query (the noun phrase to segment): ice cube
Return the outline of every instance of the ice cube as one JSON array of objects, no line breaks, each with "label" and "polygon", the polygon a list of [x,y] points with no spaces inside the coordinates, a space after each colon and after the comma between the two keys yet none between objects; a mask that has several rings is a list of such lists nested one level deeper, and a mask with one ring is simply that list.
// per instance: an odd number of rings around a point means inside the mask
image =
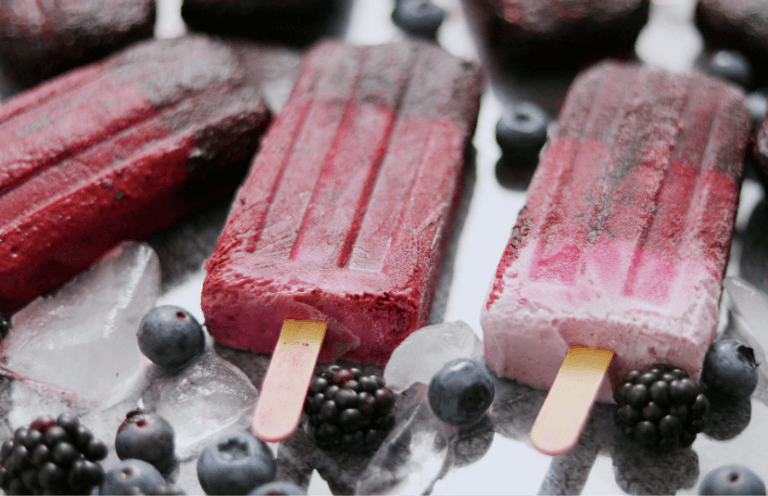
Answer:
[{"label": "ice cube", "polygon": [[210,347],[204,354],[182,370],[174,373],[167,373],[155,379],[145,391],[142,398],[146,409],[154,411],[169,421],[174,428],[176,437],[176,454],[182,460],[196,455],[197,451],[206,444],[229,432],[249,427],[257,395],[257,390],[251,381],[239,368],[219,356]]},{"label": "ice cube", "polygon": [[404,418],[387,437],[371,459],[358,482],[355,494],[430,494],[436,481],[445,475],[454,462],[454,446],[458,436],[459,428],[440,421],[430,409],[427,397],[428,386],[422,385],[412,400],[413,404]]},{"label": "ice cube", "polygon": [[724,279],[724,285],[728,298],[728,308],[734,316],[733,320],[738,336],[733,336],[741,340],[754,349],[755,355],[764,370],[767,361],[766,352],[768,348],[768,330],[766,326],[768,322],[768,294],[767,294],[738,277],[729,276]]},{"label": "ice cube", "polygon": [[0,369],[17,379],[31,380],[92,399],[97,399],[135,379],[142,366],[142,356],[138,346],[136,334],[140,320],[153,305],[160,292],[160,269],[158,257],[148,245],[134,242],[128,242],[117,246],[85,272],[70,281],[52,296],[37,298],[12,317],[12,329],[0,345]]},{"label": "ice cube", "polygon": [[384,377],[389,387],[398,392],[403,391],[416,382],[427,384],[431,381],[433,375],[447,362],[455,358],[479,358],[482,354],[482,345],[477,335],[471,327],[463,321],[456,321],[430,325],[418,330],[407,337],[393,352],[384,372]]}]

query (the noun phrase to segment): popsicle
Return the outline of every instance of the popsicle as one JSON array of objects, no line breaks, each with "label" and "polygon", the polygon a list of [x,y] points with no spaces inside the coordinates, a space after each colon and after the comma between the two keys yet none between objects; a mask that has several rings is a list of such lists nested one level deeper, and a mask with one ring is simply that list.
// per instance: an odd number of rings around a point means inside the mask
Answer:
[{"label": "popsicle", "polygon": [[98,64],[74,70],[4,102],[0,107],[0,242],[0,311],[12,312],[37,295],[56,287],[87,267],[119,240],[143,238],[168,226],[206,204],[232,193],[240,180],[270,116],[256,90],[241,85],[243,75],[237,60],[227,47],[201,36],[144,42]]},{"label": "popsicle", "polygon": [[727,48],[740,51],[751,59],[753,68],[761,84],[765,84],[768,77],[768,72],[765,68],[764,60],[768,57],[768,3],[751,0],[699,0],[696,5],[695,18],[696,26],[700,31],[708,46],[712,48]]},{"label": "popsicle", "polygon": [[19,82],[30,85],[63,72],[76,66],[95,61],[136,41],[152,37],[155,21],[155,0],[111,0],[107,2],[99,0],[58,0],[54,2],[42,2],[38,0],[3,0],[0,4],[0,59],[8,72]]},{"label": "popsicle", "polygon": [[[723,83],[701,75],[672,74],[663,70],[613,62],[602,64],[578,76],[567,95],[554,135],[550,138],[529,188],[526,206],[521,211],[500,262],[481,313],[486,359],[498,374],[541,389],[551,387],[570,349],[566,369],[608,368],[606,380],[600,372],[588,405],[598,396],[601,401],[611,401],[611,390],[630,369],[646,369],[658,363],[681,367],[698,381],[704,356],[716,330],[722,278],[727,262],[742,173],[742,161],[751,125],[743,94]],[[593,357],[583,362],[579,356]]]},{"label": "popsicle", "polygon": [[[474,130],[482,82],[478,65],[452,57],[436,45],[414,42],[365,47],[355,47],[328,41],[310,52],[289,100],[269,130],[245,182],[238,193],[216,250],[206,265],[207,275],[202,292],[202,306],[209,332],[219,343],[260,353],[273,353],[284,321],[322,322],[327,328],[319,359],[331,360],[341,356],[353,360],[382,364],[406,336],[426,323],[442,257],[461,190],[465,152]],[[303,402],[314,362],[310,363],[306,384],[293,386]],[[259,403],[265,400],[263,387]]]},{"label": "popsicle", "polygon": [[486,50],[495,55],[498,59],[517,67],[523,66],[536,69],[578,66],[585,62],[597,60],[607,55],[632,53],[637,36],[648,20],[650,0],[583,0],[575,2],[571,0],[462,0],[468,23]]}]

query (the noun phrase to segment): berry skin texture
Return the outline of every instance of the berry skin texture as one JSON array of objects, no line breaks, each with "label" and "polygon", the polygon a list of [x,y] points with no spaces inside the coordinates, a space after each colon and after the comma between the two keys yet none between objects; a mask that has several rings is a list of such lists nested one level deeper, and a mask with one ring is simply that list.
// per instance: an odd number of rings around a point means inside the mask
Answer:
[{"label": "berry skin texture", "polygon": [[256,495],[260,496],[265,495],[307,495],[307,492],[302,488],[292,483],[283,481],[275,481],[259,486],[248,494],[251,495]]},{"label": "berry skin texture", "polygon": [[199,456],[197,466],[198,479],[204,491],[208,494],[223,495],[228,494],[243,495],[262,485],[274,480],[276,473],[276,464],[270,448],[265,444],[259,441],[250,433],[246,431],[238,431],[219,438],[216,442],[205,447]]},{"label": "berry skin texture", "polygon": [[443,9],[428,0],[397,0],[392,15],[393,22],[402,30],[414,36],[426,39],[434,40],[438,30],[444,18],[445,13]]},{"label": "berry skin texture", "polygon": [[484,365],[475,360],[464,358],[457,358],[446,363],[433,377],[429,385],[428,395],[431,408],[438,418],[449,424],[463,426],[472,424],[479,420],[486,412],[490,406],[495,396],[495,388],[490,374]]},{"label": "berry skin texture", "polygon": [[699,488],[699,494],[704,495],[766,495],[766,488],[762,480],[753,471],[746,467],[734,464],[720,467],[709,472],[701,481]]},{"label": "berry skin texture", "polygon": [[100,494],[105,495],[136,494],[137,490],[144,494],[151,494],[159,487],[165,485],[165,480],[158,470],[150,464],[142,460],[132,459],[127,459],[119,462],[107,471],[100,487]]},{"label": "berry skin texture", "polygon": [[115,443],[116,453],[121,460],[133,458],[148,462],[162,472],[171,468],[174,460],[175,436],[173,428],[167,420],[155,413],[137,409],[128,413],[125,419],[118,428]]},{"label": "berry skin texture", "polygon": [[709,402],[701,387],[688,377],[688,373],[684,370],[657,364],[646,371],[635,370],[628,372],[614,392],[614,398],[617,404],[614,416],[615,423],[637,443],[647,447],[654,447],[664,450],[670,450],[691,445],[700,431],[704,428],[709,407]]},{"label": "berry skin texture", "polygon": [[184,309],[173,305],[166,305],[153,308],[141,320],[138,332],[138,341],[141,352],[154,363],[165,369],[173,370],[181,368],[188,364],[192,359],[202,354],[205,346],[205,337],[202,328],[195,318]]},{"label": "berry skin texture", "polygon": [[[106,457],[107,449],[105,444],[95,439],[90,431],[79,423],[77,418],[67,414],[62,414],[56,419],[47,416],[36,419],[28,426],[18,428],[14,433],[13,439],[5,441],[0,449],[0,487],[8,494],[88,494],[103,481],[104,471],[98,461]],[[87,437],[88,443],[80,442]]]},{"label": "berry skin texture", "polygon": [[708,393],[715,397],[740,399],[749,397],[757,387],[758,377],[757,369],[758,365],[755,358],[753,349],[734,339],[725,339],[711,344],[705,356],[702,374],[702,381],[708,386]]},{"label": "berry skin texture", "polygon": [[505,109],[496,126],[496,139],[506,160],[513,162],[521,162],[527,164],[537,162],[540,151],[547,139],[547,129],[551,119],[542,109],[532,102],[518,102]]},{"label": "berry skin texture", "polygon": [[720,50],[715,52],[707,59],[705,69],[710,75],[737,85],[744,89],[749,89],[753,81],[753,71],[751,62],[740,52],[732,50]]},{"label": "berry skin texture", "polygon": [[309,416],[307,431],[316,444],[324,448],[337,448],[348,451],[369,452],[377,448],[394,425],[395,419],[391,411],[395,401],[395,397],[391,390],[387,388],[383,378],[373,375],[364,375],[362,371],[356,368],[342,368],[337,365],[331,365],[322,374],[315,377],[310,385],[303,410]]}]

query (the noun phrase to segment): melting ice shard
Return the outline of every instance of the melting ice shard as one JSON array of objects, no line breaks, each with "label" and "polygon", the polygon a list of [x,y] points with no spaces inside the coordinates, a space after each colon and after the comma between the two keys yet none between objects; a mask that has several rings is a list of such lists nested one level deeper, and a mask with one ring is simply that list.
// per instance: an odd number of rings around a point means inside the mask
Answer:
[{"label": "melting ice shard", "polygon": [[[429,383],[433,375],[438,371],[449,361],[456,358],[477,358],[482,356],[482,345],[477,335],[469,325],[462,321],[456,321],[437,324],[424,327],[410,335],[395,349],[384,371],[384,377],[389,387],[396,391],[403,391],[416,382]],[[424,350],[431,350],[427,355]]]},{"label": "melting ice shard", "polygon": [[160,267],[158,257],[148,245],[128,241],[110,251],[87,271],[73,279],[52,296],[38,298],[13,316],[11,332],[0,344],[0,370],[19,380],[30,380],[74,392],[83,397],[97,399],[131,379],[141,369],[142,359],[136,337],[139,322],[145,313],[152,308],[160,290]]},{"label": "melting ice shard", "polygon": [[202,445],[226,433],[249,427],[253,409],[257,396],[257,390],[248,377],[238,368],[212,351],[208,349],[204,354],[179,372],[165,375],[155,379],[143,393],[144,406],[148,409],[156,412],[170,422],[174,427],[176,438],[176,455],[183,459],[195,455]]}]

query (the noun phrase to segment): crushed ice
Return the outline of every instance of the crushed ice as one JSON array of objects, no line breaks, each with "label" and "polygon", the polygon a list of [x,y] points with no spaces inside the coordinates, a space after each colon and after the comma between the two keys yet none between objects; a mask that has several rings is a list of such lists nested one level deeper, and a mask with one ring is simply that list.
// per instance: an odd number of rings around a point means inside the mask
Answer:
[{"label": "crushed ice", "polygon": [[726,291],[728,308],[733,326],[738,338],[754,349],[756,359],[764,372],[768,369],[766,353],[768,349],[768,302],[768,295],[739,277],[728,276],[724,280],[724,287]]},{"label": "crushed ice", "polygon": [[[384,377],[388,386],[397,392],[403,391],[416,382],[429,383],[433,375],[442,368],[445,363],[456,358],[480,358],[482,354],[482,345],[477,335],[469,325],[463,321],[456,321],[430,325],[418,330],[407,337],[394,351],[384,371]],[[426,355],[423,350],[431,350]]]}]

